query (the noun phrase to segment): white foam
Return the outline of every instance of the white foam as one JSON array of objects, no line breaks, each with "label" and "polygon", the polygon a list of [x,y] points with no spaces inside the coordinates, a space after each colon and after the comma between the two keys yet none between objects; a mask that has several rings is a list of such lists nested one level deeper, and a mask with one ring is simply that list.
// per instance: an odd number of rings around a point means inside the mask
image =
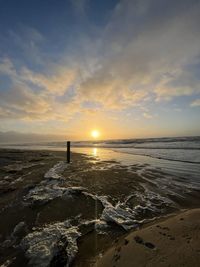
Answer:
[{"label": "white foam", "polygon": [[[73,194],[83,194],[90,197],[96,201],[97,200],[101,202],[104,208],[101,216],[99,220],[96,220],[95,225],[96,229],[100,228],[105,227],[108,222],[113,222],[120,226],[126,230],[128,230],[136,227],[141,221],[136,220],[137,215],[141,214],[147,210],[158,212],[160,207],[164,202],[165,205],[170,204],[174,204],[169,199],[157,193],[151,191],[147,188],[145,184],[139,184],[144,188],[144,192],[137,191],[126,199],[125,199],[124,203],[119,202],[115,205],[111,204],[106,196],[100,196],[90,193],[83,187],[62,187],[62,177],[61,172],[66,168],[66,164],[63,162],[59,162],[44,175],[46,179],[37,186],[31,190],[30,190],[28,194],[24,199],[25,200],[32,203],[36,202],[45,203],[58,197],[62,197],[63,199],[73,197]],[[130,209],[127,204],[128,200],[134,195],[140,204]]]},{"label": "white foam", "polygon": [[71,197],[74,194],[80,193],[84,190],[86,190],[85,188],[81,187],[65,187],[59,186],[59,182],[55,182],[48,181],[44,182],[44,181],[37,186],[29,191],[29,192],[24,198],[25,201],[27,201],[32,204],[35,202],[42,204],[43,204],[52,200],[56,198],[61,197],[64,199]]},{"label": "white foam", "polygon": [[65,162],[64,161],[60,161],[62,162],[59,162],[50,169],[49,171],[45,173],[44,178],[51,179],[58,179],[62,178],[61,173],[65,170],[67,166]]},{"label": "white foam", "polygon": [[[71,263],[75,256],[78,250],[77,243],[77,238],[81,236],[80,232],[78,231],[78,227],[72,227],[68,220],[63,222],[57,223],[46,226],[42,229],[33,232],[28,234],[21,242],[21,246],[25,252],[26,257],[29,259],[29,264],[33,266],[42,267],[48,266],[53,258],[58,253],[60,248],[66,248],[67,255],[68,259],[67,266]],[[64,242],[63,240],[64,237]]]},{"label": "white foam", "polygon": [[[144,223],[144,221],[148,221],[150,219],[137,220],[137,216],[144,213],[144,211],[158,212],[162,212],[161,208],[162,204],[173,206],[175,206],[174,202],[163,196],[157,193],[153,192],[144,185],[140,184],[144,187],[144,192],[139,192],[137,191],[126,198],[124,202],[119,202],[115,205],[113,205],[108,201],[108,197],[104,196],[93,195],[93,194],[83,191],[83,195],[84,194],[91,197],[95,200],[99,200],[102,204],[104,208],[100,219],[95,221],[95,226],[97,230],[101,228],[106,228],[107,223],[112,222],[122,227],[123,229],[128,230],[136,228],[140,224]],[[136,197],[140,204],[135,205],[133,208],[128,208],[127,203],[132,197]]]},{"label": "white foam", "polygon": [[135,212],[130,210],[130,209],[122,207],[122,203],[119,202],[118,204],[114,206],[109,202],[107,197],[105,196],[98,196],[87,192],[83,192],[84,194],[92,197],[93,199],[98,200],[103,204],[104,209],[101,216],[99,221],[98,219],[96,222],[96,229],[105,228],[107,222],[113,222],[120,226],[126,230],[132,229],[136,227],[137,226],[139,222],[135,220]]},{"label": "white foam", "polygon": [[62,162],[59,162],[55,165],[47,172],[46,172],[44,176],[45,180],[41,181],[36,187],[30,190],[28,194],[24,197],[24,200],[32,203],[36,202],[45,203],[58,197],[61,197],[68,189],[64,187],[60,186],[60,184],[62,181],[62,177],[61,173],[65,170],[67,166],[65,162],[61,161]]}]

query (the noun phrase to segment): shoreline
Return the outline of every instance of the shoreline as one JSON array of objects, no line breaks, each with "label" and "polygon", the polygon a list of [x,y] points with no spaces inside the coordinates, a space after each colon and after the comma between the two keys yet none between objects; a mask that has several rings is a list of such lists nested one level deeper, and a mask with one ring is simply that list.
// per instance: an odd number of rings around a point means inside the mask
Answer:
[{"label": "shoreline", "polygon": [[164,266],[169,266],[174,267],[183,266],[190,267],[188,266],[198,267],[200,264],[200,228],[199,224],[200,218],[200,208],[196,209],[190,209],[178,212],[176,215],[169,216],[168,218],[155,221],[154,224],[146,225],[140,229],[127,234],[127,235],[116,240],[111,248],[109,248],[105,254],[101,258],[97,260],[94,266],[97,267],[106,267],[111,266],[122,267],[124,266],[129,267],[135,266],[139,267],[146,266]]}]

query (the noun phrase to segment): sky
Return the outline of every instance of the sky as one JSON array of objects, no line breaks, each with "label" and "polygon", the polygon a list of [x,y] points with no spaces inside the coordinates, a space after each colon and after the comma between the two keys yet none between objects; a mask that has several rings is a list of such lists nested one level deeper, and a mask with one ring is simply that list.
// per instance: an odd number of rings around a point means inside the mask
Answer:
[{"label": "sky", "polygon": [[100,133],[100,139],[127,138],[200,135],[200,4],[200,0],[74,0],[0,0],[0,137],[5,139],[10,133],[14,141],[15,136],[32,136],[33,140],[41,135],[51,139],[87,140],[91,138],[90,134],[92,130],[97,129]]}]

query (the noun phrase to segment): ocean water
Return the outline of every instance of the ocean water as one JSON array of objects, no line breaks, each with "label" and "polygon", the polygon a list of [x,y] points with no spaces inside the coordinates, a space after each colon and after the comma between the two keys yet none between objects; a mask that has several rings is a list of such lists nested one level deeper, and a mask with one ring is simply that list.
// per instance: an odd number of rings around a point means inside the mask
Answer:
[{"label": "ocean water", "polygon": [[[165,138],[157,138],[135,139],[125,139],[113,140],[91,141],[79,141],[71,142],[72,148],[106,148],[114,151],[137,155],[142,155],[162,159],[166,159],[174,161],[188,162],[193,163],[200,163],[200,136],[193,137],[187,137]],[[29,149],[40,149],[61,150],[61,151],[66,149],[66,142],[45,142],[41,143],[36,143],[14,144],[0,144],[0,147],[5,147]],[[89,151],[85,150],[85,153]],[[83,149],[80,151],[84,151]]]},{"label": "ocean water", "polygon": [[168,138],[146,139],[135,139],[117,140],[111,141],[113,140],[94,142],[74,142],[71,146],[78,147],[85,147],[108,148],[118,152],[121,152],[129,154],[147,156],[155,158],[164,159],[175,161],[195,163],[200,163],[200,137],[186,137],[184,138]]},{"label": "ocean water", "polygon": [[[151,164],[152,166],[160,168],[170,173],[184,177],[189,177],[193,180],[197,180],[200,176],[200,136],[193,137],[159,138],[133,139],[106,140],[100,141],[89,141],[71,142],[72,151],[81,153],[96,157],[100,160],[117,160],[122,164],[129,165],[137,163],[144,163]],[[2,147],[26,149],[36,149],[42,150],[42,149],[62,151],[66,151],[66,142],[46,142],[44,143],[5,145],[0,145]]]},{"label": "ocean water", "polygon": [[[92,141],[81,141],[71,142],[71,150],[75,152],[82,153],[100,160],[105,161],[114,160],[125,166],[130,166],[136,164],[146,164],[154,168],[162,171],[179,179],[182,179],[182,183],[186,183],[191,187],[199,188],[200,180],[200,136],[195,136],[193,137],[159,138],[133,139],[128,139]],[[5,145],[1,147],[25,149],[64,151],[66,150],[66,142],[42,142],[44,143]]]}]

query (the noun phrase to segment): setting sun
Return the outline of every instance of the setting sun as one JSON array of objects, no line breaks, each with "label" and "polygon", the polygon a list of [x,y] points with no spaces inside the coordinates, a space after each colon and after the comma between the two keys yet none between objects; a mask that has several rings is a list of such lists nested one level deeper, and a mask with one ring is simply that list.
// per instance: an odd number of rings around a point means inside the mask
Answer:
[{"label": "setting sun", "polygon": [[91,132],[91,136],[94,138],[98,138],[100,134],[98,130],[92,130]]}]

